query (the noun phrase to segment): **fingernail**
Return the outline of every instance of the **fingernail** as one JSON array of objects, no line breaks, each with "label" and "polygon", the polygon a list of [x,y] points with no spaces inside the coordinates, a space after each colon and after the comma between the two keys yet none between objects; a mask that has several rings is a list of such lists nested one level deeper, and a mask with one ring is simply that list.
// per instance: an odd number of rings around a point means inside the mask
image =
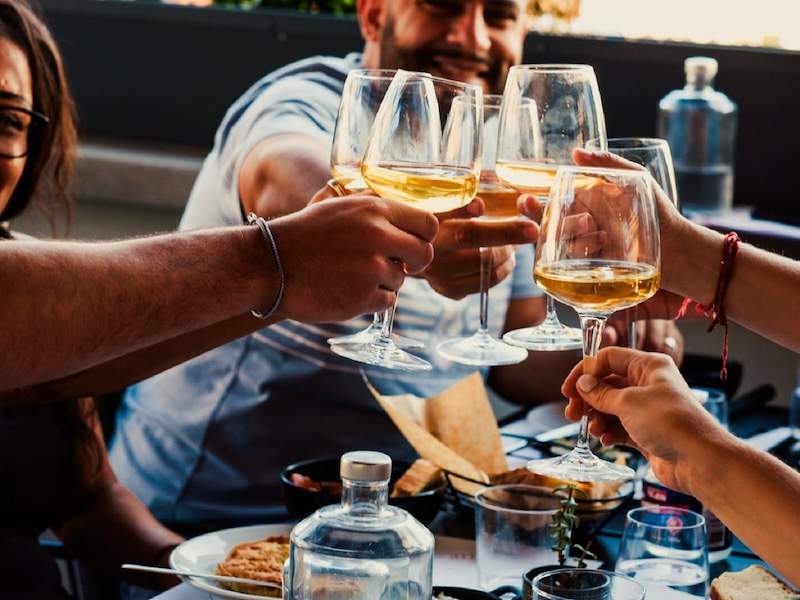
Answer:
[{"label": "fingernail", "polygon": [[597,386],[598,382],[597,378],[591,375],[585,374],[578,379],[577,384],[578,389],[583,392],[590,392]]},{"label": "fingernail", "polygon": [[530,241],[534,241],[536,237],[537,227],[532,223],[527,223],[523,230],[524,236]]}]

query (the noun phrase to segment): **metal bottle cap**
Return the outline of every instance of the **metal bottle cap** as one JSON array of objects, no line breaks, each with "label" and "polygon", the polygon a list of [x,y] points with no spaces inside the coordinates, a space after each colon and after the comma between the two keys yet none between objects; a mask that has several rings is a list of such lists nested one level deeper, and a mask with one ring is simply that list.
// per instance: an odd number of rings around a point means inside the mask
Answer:
[{"label": "metal bottle cap", "polygon": [[375,482],[386,481],[390,479],[391,471],[391,458],[384,453],[372,451],[355,451],[346,453],[341,457],[340,466],[340,474],[343,479],[365,482]]},{"label": "metal bottle cap", "polygon": [[718,63],[716,59],[708,57],[697,56],[687,58],[684,63],[685,73],[686,73],[687,83],[698,86],[703,86],[712,82],[718,72]]}]

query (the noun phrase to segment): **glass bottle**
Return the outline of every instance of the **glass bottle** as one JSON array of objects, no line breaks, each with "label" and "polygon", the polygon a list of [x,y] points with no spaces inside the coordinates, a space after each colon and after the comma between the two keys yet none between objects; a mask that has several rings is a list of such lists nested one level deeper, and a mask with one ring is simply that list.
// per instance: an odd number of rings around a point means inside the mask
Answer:
[{"label": "glass bottle", "polygon": [[340,471],[343,487],[341,504],[324,507],[298,524],[292,532],[290,555],[284,574],[284,600],[291,600],[430,600],[432,593],[432,568],[434,541],[432,533],[403,509],[388,505],[389,482],[391,471],[391,458],[379,452],[360,451],[346,453],[341,458]]},{"label": "glass bottle", "polygon": [[690,57],[685,60],[686,84],[684,88],[670,92],[659,102],[658,137],[667,139],[673,156],[677,187],[683,212],[690,215],[694,213],[720,214],[731,210],[733,201],[734,160],[738,110],[736,104],[724,94],[713,89],[713,81],[718,71],[718,64],[715,59],[706,57]]}]

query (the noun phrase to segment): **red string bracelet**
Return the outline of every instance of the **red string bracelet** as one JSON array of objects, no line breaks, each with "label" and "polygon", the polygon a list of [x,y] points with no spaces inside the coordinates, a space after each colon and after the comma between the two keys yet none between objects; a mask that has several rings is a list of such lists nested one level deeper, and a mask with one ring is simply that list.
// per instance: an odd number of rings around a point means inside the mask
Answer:
[{"label": "red string bracelet", "polygon": [[[735,260],[738,253],[740,238],[736,232],[730,232],[724,236],[723,252],[720,271],[713,301],[710,305],[703,305],[695,302],[695,311],[704,314],[711,322],[707,332],[712,332],[718,323],[725,328],[722,353],[722,364],[720,372],[720,377],[724,382],[727,378],[728,373],[727,369],[729,340],[728,323],[724,305],[725,298],[728,286],[732,277]],[[687,297],[683,302],[677,314],[677,318],[685,316],[693,300]]]}]

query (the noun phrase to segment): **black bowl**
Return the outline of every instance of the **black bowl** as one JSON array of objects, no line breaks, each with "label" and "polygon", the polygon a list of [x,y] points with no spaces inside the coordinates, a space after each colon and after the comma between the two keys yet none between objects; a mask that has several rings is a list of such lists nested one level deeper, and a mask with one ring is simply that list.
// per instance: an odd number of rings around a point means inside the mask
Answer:
[{"label": "black bowl", "polygon": [[[314,491],[296,486],[291,482],[291,474],[298,473],[317,481],[340,482],[340,458],[325,458],[302,461],[289,466],[280,475],[286,505],[294,517],[302,519],[324,506],[340,503],[341,499],[340,494],[333,494],[323,491]],[[427,525],[431,523],[438,513],[443,500],[445,483],[438,487],[428,490],[414,496],[390,498],[389,503],[407,511],[423,524]],[[390,488],[411,465],[411,463],[400,461],[393,461]]]}]

